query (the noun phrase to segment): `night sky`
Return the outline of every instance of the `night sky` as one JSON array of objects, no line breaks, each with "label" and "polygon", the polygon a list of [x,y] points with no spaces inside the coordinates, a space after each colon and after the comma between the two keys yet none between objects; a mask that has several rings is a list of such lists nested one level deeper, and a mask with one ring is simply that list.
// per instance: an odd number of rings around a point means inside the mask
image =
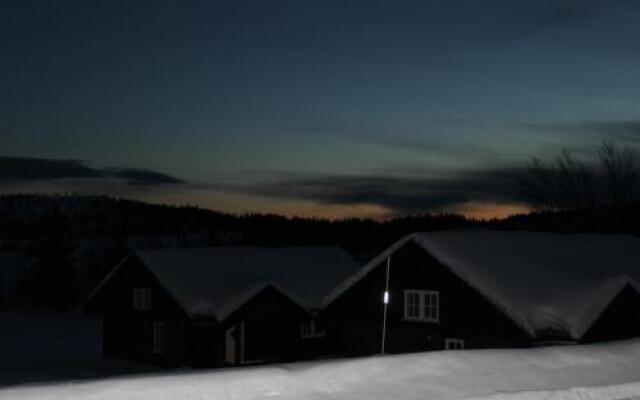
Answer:
[{"label": "night sky", "polygon": [[524,210],[518,198],[516,179],[532,156],[548,157],[564,146],[587,160],[604,138],[625,146],[640,142],[640,1],[586,0],[311,1],[46,1],[10,0],[0,3],[0,192],[103,193],[155,202],[186,203],[232,212],[256,211],[320,217],[363,216],[381,217],[422,212],[456,211],[475,216],[501,215]]}]

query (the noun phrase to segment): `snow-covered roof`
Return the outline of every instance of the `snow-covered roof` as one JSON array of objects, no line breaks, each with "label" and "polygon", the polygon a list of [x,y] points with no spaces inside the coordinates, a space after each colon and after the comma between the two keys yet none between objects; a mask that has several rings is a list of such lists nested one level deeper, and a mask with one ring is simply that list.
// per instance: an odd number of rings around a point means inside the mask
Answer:
[{"label": "snow-covered roof", "polygon": [[360,267],[353,257],[338,247],[319,246],[265,247],[239,246],[224,247],[174,248],[143,250],[136,251],[137,257],[168,291],[187,313],[195,317],[213,316],[219,321],[223,320],[239,307],[268,286],[275,288],[308,310],[319,308],[323,299],[335,286]]},{"label": "snow-covered roof", "polygon": [[324,305],[328,305],[387,258],[409,241],[415,242],[454,273],[480,292],[532,336],[546,330],[566,331],[573,339],[579,340],[627,283],[639,289],[640,265],[640,239],[626,235],[566,234],[496,231],[452,231],[447,232],[417,233],[401,239],[341,284],[325,298]]}]

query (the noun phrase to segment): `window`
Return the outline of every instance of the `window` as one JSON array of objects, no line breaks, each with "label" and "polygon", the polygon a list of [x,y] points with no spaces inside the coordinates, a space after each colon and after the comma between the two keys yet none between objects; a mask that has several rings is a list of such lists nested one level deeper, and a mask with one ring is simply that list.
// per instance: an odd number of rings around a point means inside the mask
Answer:
[{"label": "window", "polygon": [[404,318],[408,320],[432,322],[439,322],[439,291],[433,291],[411,290],[405,290],[404,294],[405,308]]},{"label": "window", "polygon": [[151,310],[151,288],[134,288],[133,293],[133,309],[141,311],[147,311]]},{"label": "window", "polygon": [[307,322],[301,322],[301,338],[319,338],[325,336],[325,331],[319,327],[314,320],[310,320]]},{"label": "window", "polygon": [[164,322],[153,322],[153,340],[152,353],[157,354],[164,354],[165,325]]},{"label": "window", "polygon": [[405,318],[410,319],[419,319],[422,317],[421,304],[421,293],[417,291],[405,291]]},{"label": "window", "polygon": [[439,321],[439,292],[425,292],[423,295],[423,306],[424,318],[428,320],[435,321]]},{"label": "window", "polygon": [[448,350],[460,350],[464,349],[464,340],[460,339],[450,338],[446,338],[445,341],[445,349]]}]

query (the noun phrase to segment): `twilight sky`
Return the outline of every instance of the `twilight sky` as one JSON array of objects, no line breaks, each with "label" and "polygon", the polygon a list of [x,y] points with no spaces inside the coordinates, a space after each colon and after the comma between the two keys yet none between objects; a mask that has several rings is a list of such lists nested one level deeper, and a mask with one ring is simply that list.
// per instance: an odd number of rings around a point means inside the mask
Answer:
[{"label": "twilight sky", "polygon": [[0,3],[0,193],[33,192],[105,193],[156,202],[187,203],[233,212],[255,211],[310,216],[384,216],[431,211],[456,211],[475,216],[502,215],[522,210],[515,183],[521,168],[533,156],[548,156],[565,146],[586,157],[606,138],[630,146],[640,142],[640,0],[509,0],[377,1],[373,0],[275,1],[11,0]]}]

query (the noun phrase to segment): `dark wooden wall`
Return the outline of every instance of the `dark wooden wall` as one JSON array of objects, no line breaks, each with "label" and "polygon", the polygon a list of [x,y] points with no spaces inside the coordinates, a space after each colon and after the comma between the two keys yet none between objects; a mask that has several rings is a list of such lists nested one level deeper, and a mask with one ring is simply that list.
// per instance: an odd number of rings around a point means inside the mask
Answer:
[{"label": "dark wooden wall", "polygon": [[[157,281],[135,257],[130,257],[127,261],[112,277],[93,300],[84,308],[89,312],[100,312],[104,315],[103,324],[103,353],[107,357],[141,360],[166,365],[182,365],[189,362],[192,352],[190,339],[192,328],[190,319],[175,301]],[[133,306],[133,288],[151,288],[151,310],[147,311],[135,310]],[[164,354],[153,354],[153,325],[156,321],[165,323]]]},{"label": "dark wooden wall", "polygon": [[[225,320],[223,330],[234,325],[238,326],[241,321],[244,325],[244,355],[245,363],[298,360],[311,358],[321,353],[322,340],[301,338],[300,331],[301,322],[309,321],[312,317],[306,310],[274,288],[269,286],[240,308]],[[239,328],[234,334],[239,341]]]},{"label": "dark wooden wall", "polygon": [[[131,257],[112,277],[99,293],[84,309],[88,312],[103,312],[103,352],[106,357],[132,359],[168,366],[187,365],[211,367],[225,365],[225,333],[228,328],[242,321],[244,325],[244,354],[246,362],[264,362],[308,359],[326,353],[325,338],[303,339],[300,334],[300,324],[313,318],[305,309],[271,286],[266,288],[220,323],[212,318],[207,320],[193,320],[179,305],[137,258]],[[135,310],[133,306],[133,291],[135,287],[152,289],[152,306],[150,311]],[[153,354],[153,325],[157,321],[165,324],[164,354]],[[238,329],[235,333],[238,344],[240,336]]]},{"label": "dark wooden wall", "polygon": [[[492,348],[528,346],[533,339],[481,295],[413,242],[409,242],[392,255],[390,273],[390,301],[388,306],[386,352],[395,353],[443,349],[445,337],[464,339],[466,348]],[[322,316],[330,328],[334,347],[338,352],[349,354],[365,354],[380,353],[381,347],[383,312],[383,296],[385,280],[385,260],[370,273],[329,306]],[[435,290],[440,291],[440,323],[435,323],[404,320],[404,289]]]},{"label": "dark wooden wall", "polygon": [[582,339],[583,342],[592,342],[625,339],[640,336],[640,294],[628,284],[616,297],[585,334]]}]

